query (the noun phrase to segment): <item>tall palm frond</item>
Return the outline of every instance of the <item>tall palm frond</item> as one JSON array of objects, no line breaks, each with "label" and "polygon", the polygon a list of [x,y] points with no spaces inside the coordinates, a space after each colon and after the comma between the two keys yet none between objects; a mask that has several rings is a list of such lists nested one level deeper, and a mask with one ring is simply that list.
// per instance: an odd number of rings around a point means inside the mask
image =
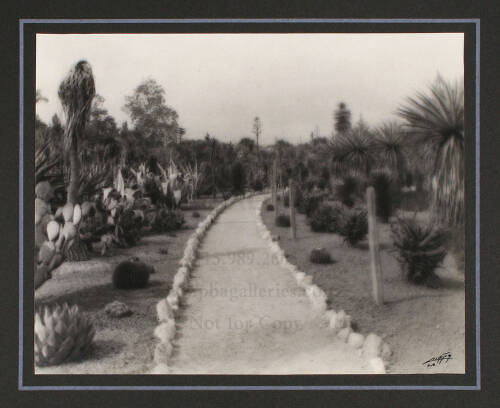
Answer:
[{"label": "tall palm frond", "polygon": [[464,97],[463,82],[447,82],[439,75],[426,93],[420,92],[414,97],[408,98],[406,104],[398,109],[398,113],[406,122],[407,129],[416,143],[423,146],[428,159],[432,161],[433,168],[432,173],[434,179],[433,198],[433,205],[437,217],[441,221],[451,225],[456,225],[464,223]]}]

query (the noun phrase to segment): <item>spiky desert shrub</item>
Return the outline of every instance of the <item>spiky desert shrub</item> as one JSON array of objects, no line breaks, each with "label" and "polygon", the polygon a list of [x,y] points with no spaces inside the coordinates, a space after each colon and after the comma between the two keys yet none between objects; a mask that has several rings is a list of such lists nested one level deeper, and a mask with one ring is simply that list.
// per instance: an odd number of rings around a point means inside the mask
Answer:
[{"label": "spiky desert shrub", "polygon": [[321,204],[311,215],[309,222],[311,229],[315,232],[330,232],[335,233],[340,231],[342,213],[343,207],[341,203],[335,203],[330,205],[326,204]]},{"label": "spiky desert shrub", "polygon": [[290,218],[289,216],[284,214],[281,214],[277,216],[275,220],[275,224],[279,227],[290,227]]},{"label": "spiky desert shrub", "polygon": [[120,211],[116,218],[115,224],[114,239],[117,244],[122,247],[128,247],[136,245],[141,237],[141,229],[143,225],[143,221],[141,217],[137,216],[135,212],[131,209],[125,210],[120,209]]},{"label": "spiky desert shrub", "polygon": [[404,273],[409,281],[419,284],[427,284],[435,287],[437,280],[435,270],[445,258],[446,252],[445,246],[448,236],[448,232],[432,223],[425,224],[420,222],[413,218],[398,218],[391,226],[394,245],[396,253],[396,258],[400,264],[402,272]]},{"label": "spiky desert shrub", "polygon": [[317,264],[330,264],[334,262],[329,252],[324,248],[317,248],[312,250],[311,249],[310,258],[309,256],[310,262]]},{"label": "spiky desert shrub", "polygon": [[70,307],[66,304],[62,305],[57,304],[55,305],[44,305],[35,313],[34,336],[34,348],[35,364],[38,366],[47,366],[60,364],[66,361],[70,361],[79,359],[86,355],[89,350],[93,340],[95,332],[92,322],[87,316],[80,312],[77,305]]},{"label": "spiky desert shrub", "polygon": [[359,184],[359,180],[352,176],[348,176],[343,179],[341,184],[337,185],[336,190],[335,189],[337,199],[347,206],[351,208],[354,204],[355,198]]},{"label": "spiky desert shrub", "polygon": [[137,289],[146,287],[149,281],[149,276],[153,269],[152,267],[139,261],[130,260],[128,261],[124,261],[117,265],[113,273],[112,278],[113,287],[117,289]]},{"label": "spiky desert shrub", "polygon": [[341,235],[344,237],[344,241],[353,246],[363,239],[364,239],[368,232],[368,228],[367,215],[366,211],[362,210],[354,209],[346,209],[342,215],[342,224],[340,230]]},{"label": "spiky desert shrub", "polygon": [[184,223],[184,216],[181,210],[176,210],[160,209],[157,213],[154,219],[152,226],[152,230],[158,233],[174,231],[180,229]]}]

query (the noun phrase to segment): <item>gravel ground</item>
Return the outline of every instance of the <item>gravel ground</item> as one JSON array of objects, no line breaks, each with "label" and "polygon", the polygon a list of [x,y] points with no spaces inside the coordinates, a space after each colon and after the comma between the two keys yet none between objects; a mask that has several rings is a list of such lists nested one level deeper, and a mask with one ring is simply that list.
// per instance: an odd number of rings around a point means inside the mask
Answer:
[{"label": "gravel ground", "polygon": [[[384,279],[384,305],[380,306],[375,305],[371,296],[370,259],[366,240],[353,249],[344,243],[341,237],[336,234],[312,232],[303,214],[297,214],[297,239],[293,241],[287,228],[281,228],[274,225],[273,212],[266,211],[264,204],[263,215],[264,223],[273,235],[280,235],[280,246],[285,250],[288,260],[302,271],[313,276],[313,282],[322,288],[328,296],[330,305],[334,310],[343,309],[352,316],[354,323],[362,334],[373,332],[381,336],[391,346],[393,353],[387,371],[394,374],[429,373],[465,373],[465,307],[464,274],[457,270],[453,257],[448,255],[442,267],[437,272],[441,279],[442,286],[439,290],[410,284],[401,275],[398,263],[389,251],[392,245],[389,224],[379,224],[379,238],[381,250],[381,262]],[[309,260],[310,250],[321,247],[326,248],[336,262],[330,265],[322,265],[312,264]],[[437,357],[446,352],[452,353],[452,360],[429,368],[422,363],[433,357]],[[281,208],[281,212],[289,212],[288,208]],[[425,213],[420,213],[418,217],[425,218]]]}]

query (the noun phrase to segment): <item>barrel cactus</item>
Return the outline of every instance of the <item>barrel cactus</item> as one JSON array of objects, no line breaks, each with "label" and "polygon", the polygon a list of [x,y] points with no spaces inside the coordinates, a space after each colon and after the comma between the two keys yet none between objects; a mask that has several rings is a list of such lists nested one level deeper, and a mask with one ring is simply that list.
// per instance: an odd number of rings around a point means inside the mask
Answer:
[{"label": "barrel cactus", "polygon": [[92,323],[79,309],[77,305],[72,306],[56,304],[52,306],[48,305],[42,306],[35,315],[34,336],[34,346],[35,364],[38,366],[47,366],[60,364],[66,361],[76,360],[82,357],[88,352],[93,340],[95,334],[95,330]]}]

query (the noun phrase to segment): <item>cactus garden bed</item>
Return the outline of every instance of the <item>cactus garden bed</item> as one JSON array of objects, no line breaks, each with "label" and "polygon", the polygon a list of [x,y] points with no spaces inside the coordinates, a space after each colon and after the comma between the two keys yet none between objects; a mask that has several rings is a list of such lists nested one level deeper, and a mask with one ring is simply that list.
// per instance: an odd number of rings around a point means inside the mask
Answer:
[{"label": "cactus garden bed", "polygon": [[[388,224],[379,224],[379,237],[381,248],[381,260],[384,277],[384,306],[376,306],[371,297],[370,260],[367,241],[362,241],[353,247],[348,246],[338,234],[313,232],[308,224],[305,215],[296,214],[297,228],[297,239],[292,241],[288,229],[277,227],[274,221],[274,212],[262,211],[263,222],[273,235],[280,235],[279,244],[286,254],[289,262],[296,265],[298,269],[313,277],[313,282],[327,293],[329,306],[334,310],[342,309],[353,318],[352,324],[361,333],[365,335],[371,332],[377,333],[389,344],[393,352],[386,372],[397,374],[426,373],[463,373],[465,369],[465,301],[463,273],[458,271],[453,258],[448,255],[445,259],[443,267],[436,271],[441,281],[441,288],[433,289],[408,283],[400,272],[399,265],[393,255],[388,251],[392,246],[390,227]],[[336,262],[332,264],[314,264],[309,260],[311,251],[316,248],[325,248]],[[433,357],[437,357],[446,352],[450,352],[453,358],[445,364],[428,368],[423,363]],[[425,217],[426,213],[419,213],[419,217]],[[289,210],[281,208],[281,212]]]},{"label": "cactus garden bed", "polygon": [[[193,218],[190,211],[185,213],[187,227],[175,232],[175,234],[149,235],[142,238],[136,246],[125,249],[118,249],[106,256],[100,256],[84,262],[63,263],[58,269],[53,271],[53,277],[42,285],[35,293],[35,307],[55,302],[60,303],[77,304],[80,310],[88,315],[93,322],[96,331],[93,344],[87,356],[81,360],[48,367],[35,367],[35,374],[138,374],[147,373],[153,365],[153,354],[157,341],[154,336],[153,331],[157,325],[156,304],[169,292],[173,278],[179,266],[178,262],[182,258],[185,244],[199,221],[204,219],[210,210],[199,209],[200,218]],[[118,290],[113,288],[111,281],[113,269],[118,263],[132,257],[139,257],[141,261],[153,265],[156,270],[150,277],[148,286],[142,289],[130,290]],[[114,301],[124,302],[131,309],[132,314],[118,318],[109,316],[105,311],[105,306]]]}]

